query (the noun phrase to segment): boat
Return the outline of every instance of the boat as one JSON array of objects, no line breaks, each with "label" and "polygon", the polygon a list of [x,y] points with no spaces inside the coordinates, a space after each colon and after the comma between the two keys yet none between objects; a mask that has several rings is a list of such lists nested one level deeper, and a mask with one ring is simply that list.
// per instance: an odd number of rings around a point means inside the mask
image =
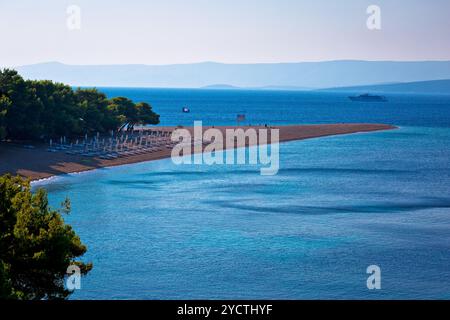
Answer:
[{"label": "boat", "polygon": [[353,101],[364,102],[386,102],[387,100],[388,99],[384,96],[378,95],[373,95],[366,93],[367,94],[362,94],[358,96],[349,96],[348,98]]},{"label": "boat", "polygon": [[189,113],[190,111],[191,110],[187,107],[183,107],[182,110],[183,113]]}]

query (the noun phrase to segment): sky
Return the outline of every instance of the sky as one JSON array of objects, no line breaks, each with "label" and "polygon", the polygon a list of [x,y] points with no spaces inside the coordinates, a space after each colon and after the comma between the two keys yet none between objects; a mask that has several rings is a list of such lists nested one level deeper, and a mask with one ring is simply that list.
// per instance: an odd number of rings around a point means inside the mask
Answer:
[{"label": "sky", "polygon": [[[316,61],[349,59],[372,60],[450,60],[450,1],[446,0],[222,0],[129,0],[125,1],[113,0],[0,0],[0,66],[16,66],[53,61],[69,64],[84,65],[107,64],[148,64],[152,65],[190,63],[209,61],[228,63],[262,63]],[[369,5],[376,5],[380,8],[381,30],[369,30],[366,23],[369,16],[366,11]],[[72,4],[80,9],[80,29],[69,29],[66,22],[70,17],[66,10]]]}]

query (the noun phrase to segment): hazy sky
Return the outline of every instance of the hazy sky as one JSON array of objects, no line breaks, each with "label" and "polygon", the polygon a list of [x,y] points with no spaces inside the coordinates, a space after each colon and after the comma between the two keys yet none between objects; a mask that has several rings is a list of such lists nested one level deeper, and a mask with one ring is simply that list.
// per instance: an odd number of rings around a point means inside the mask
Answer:
[{"label": "hazy sky", "polygon": [[[166,64],[211,61],[230,63],[290,62],[347,59],[384,60],[450,60],[450,0],[219,0],[69,0],[0,0],[0,66],[14,66],[49,61],[57,61],[69,64]],[[366,25],[368,5],[377,4],[381,9],[381,30],[369,30]],[[81,30],[69,30],[66,24],[68,16],[66,10],[69,5],[77,5],[81,10]]]}]

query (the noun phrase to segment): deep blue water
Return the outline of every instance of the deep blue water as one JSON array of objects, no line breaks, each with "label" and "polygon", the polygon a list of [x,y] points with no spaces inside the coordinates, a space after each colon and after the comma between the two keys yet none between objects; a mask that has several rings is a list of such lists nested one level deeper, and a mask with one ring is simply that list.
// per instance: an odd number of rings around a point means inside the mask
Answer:
[{"label": "deep blue water", "polygon": [[[413,126],[448,127],[450,123],[450,95],[435,96],[423,95],[388,95],[389,103],[351,103],[346,93],[304,92],[288,91],[238,90],[162,89],[117,88],[99,88],[110,97],[119,96],[126,96],[136,101],[145,101],[151,104],[156,111],[161,114],[161,123],[168,125],[192,125],[194,120],[202,120],[207,125],[224,125],[235,124],[237,113],[245,113],[247,122],[251,124],[262,124],[266,123],[281,124],[304,123],[345,123],[354,122],[389,123],[406,126]],[[189,106],[191,112],[182,114],[181,109],[185,106]]]},{"label": "deep blue water", "polygon": [[[61,176],[35,185],[48,189],[51,203],[56,206],[68,195],[72,202],[72,214],[66,218],[89,248],[84,259],[94,263],[94,270],[82,280],[82,288],[73,295],[73,299],[154,299],[241,298],[264,299],[366,298],[371,299],[450,298],[450,96],[389,96],[389,102],[380,104],[352,103],[342,94],[259,91],[153,90],[147,89],[103,89],[111,96],[119,95],[150,102],[161,117],[162,125],[191,124],[193,120],[202,120],[206,124],[233,124],[237,113],[246,112],[248,121],[254,123],[382,122],[400,125],[398,130],[321,138],[280,144],[280,170],[277,176],[261,176],[257,165],[175,166],[170,159]],[[368,290],[366,268],[374,264],[381,268],[381,290]],[[181,114],[184,104],[191,108],[191,114]]]}]

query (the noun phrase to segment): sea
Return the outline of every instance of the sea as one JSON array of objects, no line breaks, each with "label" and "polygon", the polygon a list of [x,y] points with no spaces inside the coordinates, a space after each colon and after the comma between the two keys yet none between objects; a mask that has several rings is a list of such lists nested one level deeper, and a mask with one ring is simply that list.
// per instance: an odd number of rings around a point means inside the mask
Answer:
[{"label": "sea", "polygon": [[[94,268],[81,282],[81,288],[73,293],[70,299],[450,299],[450,95],[388,95],[385,103],[351,102],[346,93],[252,90],[99,88],[110,97],[124,96],[136,101],[147,101],[161,117],[161,125],[191,125],[199,119],[205,125],[235,125],[237,114],[245,114],[247,124],[266,124],[383,123],[398,126],[396,130],[325,137],[280,144],[280,170],[275,176],[260,176],[260,165],[176,165],[168,159],[65,175],[34,183],[33,188],[46,188],[51,205],[55,208],[68,196],[73,209],[66,218],[89,249],[81,260],[93,262]],[[182,113],[182,107],[188,107],[191,113]]]}]

